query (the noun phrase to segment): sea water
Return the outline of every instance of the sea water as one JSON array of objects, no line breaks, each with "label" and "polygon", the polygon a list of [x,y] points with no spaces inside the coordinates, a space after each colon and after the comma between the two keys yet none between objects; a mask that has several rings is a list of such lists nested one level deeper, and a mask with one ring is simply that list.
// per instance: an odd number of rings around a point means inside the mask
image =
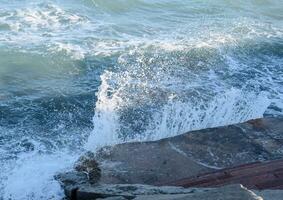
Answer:
[{"label": "sea water", "polygon": [[101,146],[133,141],[155,140],[176,135],[188,131],[236,123],[268,115],[283,117],[283,5],[281,0],[253,0],[237,1],[217,0],[213,1],[179,0],[35,0],[0,0],[0,189],[0,199],[25,200],[59,200],[65,195],[54,177],[56,173],[71,169],[75,160],[86,150],[94,151]]}]

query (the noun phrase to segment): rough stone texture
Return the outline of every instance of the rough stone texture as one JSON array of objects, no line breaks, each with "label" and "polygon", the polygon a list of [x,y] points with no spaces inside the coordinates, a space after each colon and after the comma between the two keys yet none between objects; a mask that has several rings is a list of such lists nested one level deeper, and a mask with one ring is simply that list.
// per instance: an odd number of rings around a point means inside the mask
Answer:
[{"label": "rough stone texture", "polygon": [[279,200],[283,199],[283,190],[260,190],[262,191],[253,190],[253,191],[256,195],[260,196],[265,200]]},{"label": "rough stone texture", "polygon": [[261,197],[243,187],[239,185],[230,185],[232,186],[227,186],[220,188],[218,188],[210,189],[206,191],[202,191],[199,189],[195,190],[193,193],[187,194],[164,195],[147,195],[139,196],[134,200],[153,200],[151,199],[158,200],[263,200]]},{"label": "rough stone texture", "polygon": [[109,200],[121,200],[125,199],[130,200],[132,199],[137,200],[168,200],[172,199],[185,200],[209,200],[213,199],[222,200],[262,200],[261,197],[248,190],[240,185],[232,185],[219,188],[195,189],[197,188],[186,189],[179,187],[170,187],[166,186],[160,187],[145,185],[136,184],[126,185],[122,184],[122,185],[103,184],[103,185],[92,186],[88,186],[82,187],[77,190],[75,199],[78,200],[106,199]]},{"label": "rough stone texture", "polygon": [[[101,170],[101,177],[98,184],[143,184],[158,185],[185,178],[195,176],[199,174],[208,173],[221,169],[251,162],[278,159],[283,157],[283,118],[264,118],[239,124],[190,132],[174,137],[152,142],[145,142],[127,143],[100,149],[94,156],[86,158],[83,162],[78,161],[78,166],[81,163],[81,169],[85,167],[85,163],[89,163],[93,160],[98,162]],[[58,175],[57,178],[69,196],[74,192],[74,188],[79,188],[79,190],[86,188],[97,188],[98,185],[91,185],[92,183],[83,171],[79,170]]]},{"label": "rough stone texture", "polygon": [[128,183],[157,184],[192,176],[202,173],[211,172],[220,169],[256,161],[271,160],[281,158],[283,154],[283,118],[265,118],[263,119],[253,120],[245,123],[215,128],[194,131],[174,137],[152,142],[132,143],[121,144],[113,147],[106,147],[102,149],[96,154],[96,158],[100,165],[102,170],[101,183]]},{"label": "rough stone texture", "polygon": [[107,200],[128,200],[126,198],[119,196],[117,197],[113,197],[103,198],[99,198],[96,200],[104,200],[102,199]]},{"label": "rough stone texture", "polygon": [[56,175],[55,178],[56,179],[58,180],[64,190],[66,196],[69,197],[73,196],[72,192],[81,186],[88,185],[90,185],[86,174],[82,172],[77,172],[73,171],[71,172],[67,172]]},{"label": "rough stone texture", "polygon": [[87,152],[85,155],[81,156],[75,164],[74,168],[76,171],[85,173],[89,182],[92,184],[98,182],[101,176],[101,170],[98,163],[96,162],[95,158],[95,154],[91,152]]},{"label": "rough stone texture", "polygon": [[259,190],[266,189],[283,189],[283,159],[279,159],[281,160],[277,160],[262,162],[258,162],[236,166],[231,168],[227,168],[213,172],[186,178],[168,183],[164,183],[167,185],[170,185],[186,187],[217,187],[230,184],[241,184],[250,189],[255,189]]}]

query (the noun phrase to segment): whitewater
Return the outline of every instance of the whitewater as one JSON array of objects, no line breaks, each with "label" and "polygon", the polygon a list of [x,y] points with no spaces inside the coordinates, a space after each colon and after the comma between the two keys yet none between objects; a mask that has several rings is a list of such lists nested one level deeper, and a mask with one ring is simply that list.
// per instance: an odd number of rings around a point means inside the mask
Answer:
[{"label": "whitewater", "polygon": [[179,0],[54,0],[0,0],[0,189],[0,200],[61,200],[65,195],[54,177],[58,172],[69,170],[80,155],[87,150],[96,151],[99,147],[132,141],[148,141],[174,136],[188,131],[237,123],[265,116],[283,117],[283,6],[281,0],[259,1],[235,1],[217,0],[213,1]]}]

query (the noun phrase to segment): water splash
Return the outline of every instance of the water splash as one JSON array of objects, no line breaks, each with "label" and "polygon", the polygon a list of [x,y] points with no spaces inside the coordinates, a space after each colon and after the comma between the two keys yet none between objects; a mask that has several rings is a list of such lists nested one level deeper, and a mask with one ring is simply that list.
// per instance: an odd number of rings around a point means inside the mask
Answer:
[{"label": "water splash", "polygon": [[[128,121],[123,120],[125,113],[130,111],[130,107],[125,107],[124,102],[117,93],[108,96],[106,80],[104,78],[98,94],[98,99],[96,106],[96,113],[93,119],[94,123],[94,129],[85,148],[93,150],[105,145],[112,145],[125,142],[138,141],[150,141],[175,136],[189,131],[238,123],[252,119],[261,118],[270,104],[267,94],[263,92],[258,94],[254,93],[247,93],[238,89],[232,88],[224,93],[216,96],[212,99],[207,101],[201,99],[197,104],[189,101],[186,102],[178,100],[175,95],[169,96],[167,102],[160,108],[147,111],[152,113],[141,112],[140,114],[135,108],[133,113],[127,113]],[[148,118],[144,120],[139,119]]]},{"label": "water splash", "polygon": [[49,155],[47,154],[41,154],[37,152],[31,153],[23,153],[20,157],[14,164],[13,169],[9,172],[7,180],[5,181],[4,190],[4,199],[14,199],[31,200],[29,199],[44,200],[61,199],[65,196],[58,182],[54,178],[54,174],[55,174],[62,170],[65,170],[72,165],[76,157],[71,155],[67,153],[54,153]]},{"label": "water splash", "polygon": [[[92,150],[101,146],[133,141],[155,140],[180,134],[188,131],[243,122],[248,120],[262,117],[265,111],[271,102],[269,98],[270,93],[261,88],[258,81],[251,76],[247,76],[245,81],[239,84],[240,74],[234,82],[230,82],[236,71],[240,69],[237,62],[232,62],[230,57],[217,48],[199,47],[179,50],[153,50],[152,47],[140,50],[121,56],[116,71],[106,71],[101,77],[102,82],[97,95],[97,100],[94,119],[94,129],[85,147]],[[242,75],[247,75],[244,70]]]}]

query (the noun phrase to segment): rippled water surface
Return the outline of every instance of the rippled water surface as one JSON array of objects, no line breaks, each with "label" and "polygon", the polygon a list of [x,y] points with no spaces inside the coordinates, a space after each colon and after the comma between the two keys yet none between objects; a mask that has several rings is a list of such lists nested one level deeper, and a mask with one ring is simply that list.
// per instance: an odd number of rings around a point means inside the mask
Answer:
[{"label": "rippled water surface", "polygon": [[53,0],[48,1],[34,0],[0,0],[0,192],[0,199],[24,200],[53,199],[58,200],[63,197],[63,192],[53,177],[57,172],[69,169],[80,154],[86,150],[94,150],[99,147],[128,141],[154,140],[179,134],[191,130],[240,122],[265,115],[282,116],[283,112],[283,3],[279,0],[214,1],[152,0]]}]

